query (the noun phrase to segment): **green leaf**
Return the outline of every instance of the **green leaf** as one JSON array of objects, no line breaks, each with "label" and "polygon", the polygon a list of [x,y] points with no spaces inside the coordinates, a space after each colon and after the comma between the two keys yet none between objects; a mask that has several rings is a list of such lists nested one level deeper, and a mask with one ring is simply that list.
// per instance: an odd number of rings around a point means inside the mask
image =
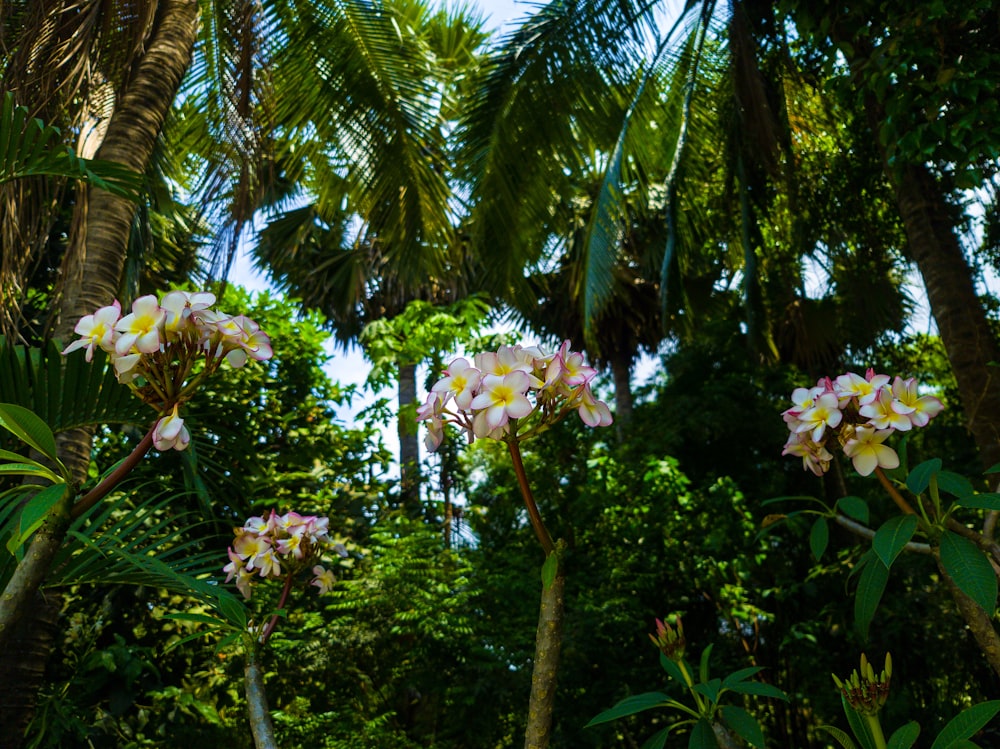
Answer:
[{"label": "green leaf", "polygon": [[894,561],[912,537],[917,527],[917,517],[911,514],[892,517],[877,530],[873,540],[872,547],[878,557],[888,570]]},{"label": "green leaf", "polygon": [[983,473],[988,474],[1000,472],[1000,463],[997,463],[989,468]]},{"label": "green leaf", "polygon": [[547,557],[541,569],[541,578],[543,583],[544,589],[548,590],[552,585],[558,572],[559,560],[559,556],[557,551],[552,551]]},{"label": "green leaf", "polygon": [[940,538],[940,552],[942,566],[958,587],[971,598],[991,616],[995,608],[998,589],[996,576],[984,553],[971,541],[951,531],[945,531]]},{"label": "green leaf", "polygon": [[962,507],[973,509],[1000,510],[1000,493],[979,493],[965,496],[959,499],[957,504]]},{"label": "green leaf", "polygon": [[974,494],[974,489],[972,484],[966,477],[956,473],[948,471],[940,471],[937,478],[939,489],[960,499]]},{"label": "green leaf", "polygon": [[862,570],[855,596],[855,624],[863,640],[867,640],[869,626],[877,608],[887,583],[889,570],[878,557],[873,554],[868,557]]},{"label": "green leaf", "polygon": [[713,645],[710,644],[702,651],[699,666],[699,678],[701,682],[707,682],[709,679],[709,663]]},{"label": "green leaf", "polygon": [[838,741],[843,749],[857,749],[856,745],[847,733],[836,727],[827,725],[820,725],[820,729],[827,732],[833,738]]},{"label": "green leaf", "polygon": [[841,497],[837,502],[837,506],[845,515],[865,524],[869,523],[870,513],[867,503],[861,498],[854,496]]},{"label": "green leaf", "polygon": [[682,672],[677,664],[661,652],[660,655],[660,662],[662,667],[672,679],[683,685],[687,683]]},{"label": "green leaf", "polygon": [[589,727],[614,720],[665,705],[670,698],[662,692],[648,692],[642,694],[630,696],[619,702],[612,708],[601,713],[591,720],[585,727]]},{"label": "green leaf", "polygon": [[738,693],[781,699],[787,701],[788,697],[784,691],[773,685],[762,682],[755,682],[743,681],[726,687],[732,691]]},{"label": "green leaf", "polygon": [[850,706],[846,699],[842,695],[841,699],[843,708],[849,724],[856,738],[863,749],[877,749],[875,740],[867,723],[861,715]]},{"label": "green leaf", "polygon": [[52,431],[40,418],[27,408],[9,403],[1,403],[0,408],[0,425],[45,456],[58,463],[56,442]]},{"label": "green leaf", "polygon": [[723,680],[723,686],[729,688],[733,685],[743,681],[763,670],[763,667],[748,667],[732,673]]},{"label": "green leaf", "polygon": [[718,745],[716,741],[714,732],[710,723],[704,717],[695,724],[689,739],[688,749],[718,749]]},{"label": "green leaf", "polygon": [[813,523],[810,533],[809,542],[811,551],[815,559],[819,562],[828,545],[829,539],[829,529],[827,519],[821,516]]},{"label": "green leaf", "polygon": [[719,693],[722,687],[722,683],[720,679],[716,678],[709,681],[700,683],[694,686],[694,690],[703,695],[713,703],[718,702]]},{"label": "green leaf", "polygon": [[204,623],[214,625],[218,625],[222,622],[219,618],[204,614],[190,613],[174,613],[172,614],[164,614],[161,618],[182,621],[188,621],[200,623]]},{"label": "green leaf", "polygon": [[7,548],[13,555],[42,524],[50,511],[70,490],[67,485],[61,483],[46,487],[36,493],[22,508],[18,525],[18,529],[7,542]]},{"label": "green leaf", "polygon": [[64,483],[62,479],[48,469],[36,463],[2,463],[0,466],[0,474],[14,475],[35,476],[47,479],[54,483]]},{"label": "green leaf", "polygon": [[751,745],[760,749],[764,749],[765,743],[763,732],[759,723],[749,712],[737,706],[727,705],[721,708],[721,715],[725,724]]},{"label": "green leaf", "polygon": [[931,477],[940,471],[942,466],[942,461],[936,458],[922,462],[912,470],[906,480],[906,486],[913,494],[917,495],[926,490],[930,483]]},{"label": "green leaf", "polygon": [[965,740],[970,739],[973,735],[990,722],[1000,709],[1000,700],[994,700],[975,705],[961,712],[946,724],[933,743],[930,749],[958,749]]},{"label": "green leaf", "polygon": [[670,728],[668,727],[659,731],[642,744],[641,749],[664,749],[668,736],[669,738]]},{"label": "green leaf", "polygon": [[887,749],[909,749],[912,747],[920,733],[920,726],[916,721],[912,721],[897,729],[890,737],[887,744]]}]

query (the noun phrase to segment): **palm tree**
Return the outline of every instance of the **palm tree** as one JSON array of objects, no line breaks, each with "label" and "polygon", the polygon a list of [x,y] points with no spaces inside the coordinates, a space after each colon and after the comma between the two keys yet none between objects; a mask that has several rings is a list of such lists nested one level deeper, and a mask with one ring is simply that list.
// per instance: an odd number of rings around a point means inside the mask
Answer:
[{"label": "palm tree", "polygon": [[[319,29],[309,27],[318,19],[302,18],[302,43],[309,51],[278,59],[275,81],[309,91],[314,97],[302,111],[289,109],[280,119],[293,133],[280,163],[288,189],[272,195],[273,213],[254,250],[258,265],[283,289],[325,314],[342,346],[355,342],[367,323],[400,315],[408,303],[418,300],[444,305],[467,295],[467,249],[455,229],[462,209],[452,180],[454,148],[448,133],[462,106],[462,91],[485,37],[478,17],[466,8],[432,11],[422,3],[403,0],[384,4],[385,14],[361,27],[346,5],[343,20],[325,19]],[[417,400],[416,360],[398,361],[401,497],[412,505],[419,501],[418,445],[415,423],[402,414]],[[325,72],[348,64],[352,59],[366,59],[369,79],[348,97]]]},{"label": "palm tree", "polygon": [[[763,354],[778,348],[765,316],[766,265],[776,246],[766,244],[757,227],[767,226],[770,196],[779,191],[795,200],[794,147],[795,101],[786,97],[786,84],[797,76],[789,47],[787,21],[772,4],[730,3],[725,10],[713,2],[686,3],[675,26],[664,33],[657,24],[657,4],[551,1],[507,37],[491,62],[475,108],[467,123],[479,239],[505,243],[489,271],[497,289],[524,289],[518,269],[537,260],[545,243],[539,242],[565,181],[564,162],[553,158],[578,130],[596,131],[613,123],[620,137],[608,150],[603,188],[591,211],[585,261],[585,312],[589,327],[610,298],[627,185],[665,181],[667,245],[660,259],[662,293],[670,292],[669,275],[683,269],[685,255],[700,245],[685,236],[679,199],[692,167],[706,153],[697,141],[706,122],[724,126],[724,137],[718,140],[739,216],[739,238],[729,246],[741,249],[748,327]],[[991,377],[988,363],[998,354],[958,241],[960,218],[949,206],[946,192],[919,159],[903,163],[898,148],[886,173],[894,187],[909,251],[925,279],[929,299],[951,361],[984,465],[1000,461],[1000,382]],[[894,89],[888,79],[879,84],[877,61],[894,39],[914,39],[913,49],[896,43],[888,54],[910,56],[945,72],[959,68],[954,57],[942,62],[931,36],[939,26],[920,23],[921,13],[872,32],[866,25],[869,14],[863,7],[842,17],[802,2],[792,6],[791,20],[801,22],[804,36],[818,41],[806,51],[829,61],[837,48],[846,52],[875,134],[897,122],[880,105]],[[976,38],[989,37],[990,13],[927,9],[950,33],[948,49],[959,55]],[[663,140],[673,148],[672,165],[665,178],[643,160],[644,150],[629,139],[636,124],[652,118],[659,122]],[[977,114],[966,100],[949,101],[948,86],[933,87],[933,110]],[[962,164],[981,164],[989,147],[968,135],[972,153],[944,149],[935,169],[957,152]],[[727,105],[711,99],[705,69],[724,70]],[[645,83],[660,74],[673,82],[667,97],[651,97]],[[789,260],[813,251],[816,245],[796,245]],[[977,66],[974,75],[984,81],[996,67]],[[618,89],[631,94],[624,106],[615,99]],[[893,145],[906,132],[882,141]]]}]

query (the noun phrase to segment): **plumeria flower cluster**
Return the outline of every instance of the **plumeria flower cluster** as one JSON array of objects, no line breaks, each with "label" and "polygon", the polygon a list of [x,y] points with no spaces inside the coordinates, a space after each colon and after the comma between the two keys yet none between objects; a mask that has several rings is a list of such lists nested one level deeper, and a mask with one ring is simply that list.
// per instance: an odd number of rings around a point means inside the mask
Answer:
[{"label": "plumeria flower cluster", "polygon": [[227,573],[226,583],[235,579],[237,588],[247,600],[251,598],[251,584],[258,580],[279,579],[286,575],[293,576],[310,567],[313,576],[310,584],[319,588],[320,595],[331,591],[335,581],[333,571],[318,563],[325,552],[331,551],[342,557],[348,556],[343,544],[334,542],[329,535],[327,517],[305,516],[292,511],[280,516],[273,509],[267,518],[257,516],[247,519],[243,526],[234,528],[235,538],[233,546],[228,549],[229,562],[222,570]]},{"label": "plumeria flower cluster", "polygon": [[135,300],[129,313],[124,315],[118,300],[80,319],[74,330],[81,337],[69,345],[63,354],[84,348],[87,361],[91,361],[95,350],[99,348],[108,354],[119,382],[129,385],[139,397],[159,410],[161,415],[153,434],[154,446],[159,450],[174,449],[183,450],[190,441],[190,436],[178,411],[178,405],[188,398],[201,379],[217,370],[223,360],[237,368],[245,365],[248,360],[264,361],[272,357],[271,341],[257,323],[244,315],[231,315],[212,308],[217,298],[211,292],[170,291],[159,300],[151,294]]},{"label": "plumeria flower cluster", "polygon": [[859,474],[867,476],[878,468],[892,469],[900,465],[896,451],[883,443],[892,433],[926,426],[932,418],[943,410],[942,402],[933,396],[921,395],[915,378],[904,379],[897,376],[890,382],[889,375],[877,374],[869,368],[864,377],[849,371],[835,379],[821,378],[813,388],[796,388],[792,394],[792,407],[782,413],[791,434],[781,454],[802,457],[804,468],[819,476],[826,472],[833,457],[827,448],[831,433],[835,435]]},{"label": "plumeria flower cluster", "polygon": [[[495,352],[477,353],[471,363],[466,358],[455,358],[447,368],[444,376],[433,385],[426,401],[418,410],[417,418],[428,422],[428,433],[425,443],[429,451],[437,450],[444,438],[444,423],[454,423],[466,432],[471,443],[476,438],[506,439],[513,436],[526,437],[530,432],[553,424],[575,409],[585,424],[592,427],[607,426],[612,423],[612,415],[607,405],[595,397],[590,387],[597,370],[585,364],[582,353],[570,351],[570,341],[565,341],[556,353],[546,355],[538,347],[502,346]],[[529,432],[518,432],[519,426],[528,423],[532,426]]]}]

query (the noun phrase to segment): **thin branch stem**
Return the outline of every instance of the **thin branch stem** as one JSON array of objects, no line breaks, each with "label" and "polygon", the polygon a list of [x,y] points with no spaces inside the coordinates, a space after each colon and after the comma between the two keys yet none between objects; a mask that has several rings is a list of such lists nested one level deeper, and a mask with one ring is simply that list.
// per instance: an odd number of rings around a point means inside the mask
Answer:
[{"label": "thin branch stem", "polygon": [[555,545],[549,532],[542,519],[530,487],[523,464],[518,442],[515,436],[507,440],[513,466],[529,516],[532,526],[547,558],[555,549]]},{"label": "thin branch stem", "polygon": [[[282,592],[277,605],[279,611],[285,608],[288,597],[290,593],[294,577],[293,573],[289,572],[286,577]],[[266,643],[275,628],[280,617],[280,613],[275,613],[271,618],[261,636],[261,644]]]},{"label": "thin branch stem", "polygon": [[875,467],[875,474],[885,490],[903,513],[908,514],[918,514],[891,482],[885,474],[881,467]]},{"label": "thin branch stem", "polygon": [[[839,514],[835,516],[835,522],[855,534],[870,540],[874,538],[876,534],[874,530],[845,516]],[[908,542],[903,548],[907,551],[924,554],[932,554],[932,549],[929,544],[914,542]]]},{"label": "thin branch stem", "polygon": [[130,472],[136,467],[153,445],[153,435],[158,419],[130,454],[109,474],[104,479],[73,505],[70,514],[72,519],[78,518],[102,499]]}]

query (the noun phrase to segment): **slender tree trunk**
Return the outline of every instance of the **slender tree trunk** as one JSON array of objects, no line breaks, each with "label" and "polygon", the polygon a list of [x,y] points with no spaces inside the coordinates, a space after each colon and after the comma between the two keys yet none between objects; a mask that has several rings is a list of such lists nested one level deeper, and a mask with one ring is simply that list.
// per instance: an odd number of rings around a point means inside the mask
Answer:
[{"label": "slender tree trunk", "polygon": [[622,442],[633,415],[633,394],[631,388],[631,376],[632,372],[631,361],[620,358],[614,358],[611,362],[615,393],[615,422],[618,441]]},{"label": "slender tree trunk", "polygon": [[[196,0],[164,0],[159,4],[156,22],[133,73],[113,113],[97,156],[123,165],[143,174],[151,159],[156,141],[189,64],[197,34],[198,7]],[[135,207],[132,202],[98,189],[89,189],[87,197],[79,202],[75,222],[81,227],[67,251],[63,266],[63,285],[55,337],[68,341],[78,318],[110,303],[118,293]],[[55,517],[38,532],[18,570],[31,594],[23,598],[25,604],[33,598],[63,540],[66,524]],[[8,648],[0,657],[0,683],[17,683],[25,695],[31,695],[21,707],[24,721],[30,720],[40,682],[18,681],[18,674],[41,672],[24,663],[25,659],[37,662],[41,653],[51,650],[51,639],[47,642],[23,642],[18,649]],[[80,481],[85,479],[90,458],[91,431],[77,428],[60,434],[60,457]],[[22,604],[10,619],[8,628],[30,608]],[[29,633],[41,633],[41,628],[26,620]]]},{"label": "slender tree trunk", "polygon": [[413,408],[417,401],[416,364],[399,364],[398,400],[399,414],[397,422],[397,431],[400,443],[401,499],[403,504],[411,509],[415,514],[419,514],[420,500],[419,492],[420,486],[418,433]]},{"label": "slender tree trunk", "polygon": [[253,645],[248,645],[245,649],[246,654],[245,677],[245,685],[248,707],[248,715],[256,749],[277,749],[277,745],[264,687],[263,673],[260,662],[260,654]]},{"label": "slender tree trunk", "polygon": [[973,283],[971,271],[954,232],[954,225],[940,187],[925,167],[912,165],[905,168],[895,185],[898,204],[907,234],[911,253],[925,283],[929,303],[955,376],[969,428],[976,441],[984,468],[1000,463],[1000,376],[994,366],[1000,359],[1000,351]]},{"label": "slender tree trunk", "polygon": [[536,650],[534,659],[524,749],[547,749],[551,739],[556,686],[562,638],[565,578],[561,559],[558,570],[551,586],[543,586],[538,625],[536,633]]}]

